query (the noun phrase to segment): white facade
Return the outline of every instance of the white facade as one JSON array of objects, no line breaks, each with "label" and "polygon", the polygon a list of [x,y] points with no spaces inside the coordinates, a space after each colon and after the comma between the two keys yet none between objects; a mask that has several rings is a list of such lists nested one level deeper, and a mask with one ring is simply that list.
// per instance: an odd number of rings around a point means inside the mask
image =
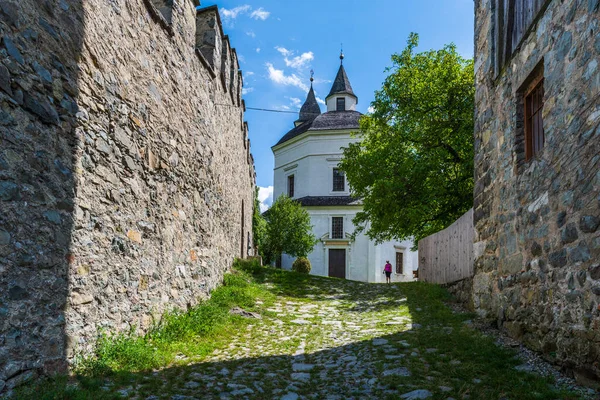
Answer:
[{"label": "white facade", "polygon": [[[340,276],[346,279],[367,282],[385,282],[384,266],[387,260],[393,265],[392,282],[413,281],[413,270],[417,269],[418,263],[417,252],[411,251],[412,241],[388,242],[377,245],[363,233],[351,238],[354,228],[352,220],[362,207],[360,203],[350,198],[350,190],[344,177],[343,190],[340,190],[340,178],[334,191],[334,172],[343,156],[343,148],[361,139],[350,134],[357,131],[359,114],[354,111],[357,103],[344,70],[341,66],[332,93],[327,98],[328,112],[310,120],[303,119],[303,114],[294,129],[286,134],[279,143],[272,148],[275,160],[274,173],[274,199],[284,194],[300,201],[311,217],[312,228],[318,242],[308,257],[312,266],[311,274],[323,276]],[[280,265],[285,269],[290,269],[295,259],[284,254]],[[312,87],[303,110],[310,109],[315,110],[315,104],[309,103],[312,94]],[[335,93],[335,87],[345,83],[344,92]],[[336,129],[335,123],[338,119],[343,129]],[[338,229],[333,232],[334,219]],[[344,104],[344,110],[339,110],[339,104]],[[349,119],[353,128],[347,128]],[[305,129],[297,129],[304,124]],[[343,229],[339,229],[342,220]],[[344,97],[343,102],[337,100]],[[293,184],[293,192],[289,191]]]}]

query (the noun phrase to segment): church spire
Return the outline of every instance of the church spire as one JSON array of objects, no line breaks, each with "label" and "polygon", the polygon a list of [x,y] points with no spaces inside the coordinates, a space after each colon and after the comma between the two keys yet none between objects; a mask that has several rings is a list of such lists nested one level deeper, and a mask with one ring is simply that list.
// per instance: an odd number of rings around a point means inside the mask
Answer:
[{"label": "church spire", "polygon": [[300,110],[299,117],[299,121],[310,121],[314,119],[321,114],[320,106],[318,105],[315,94],[313,88],[314,75],[314,71],[311,69],[311,76],[310,80],[311,84],[306,100]]},{"label": "church spire", "polygon": [[327,97],[331,97],[332,95],[341,94],[349,95],[354,96],[357,100],[357,97],[354,93],[351,85],[343,65],[344,56],[343,51],[340,54],[340,59],[341,63],[338,72],[331,89]]}]

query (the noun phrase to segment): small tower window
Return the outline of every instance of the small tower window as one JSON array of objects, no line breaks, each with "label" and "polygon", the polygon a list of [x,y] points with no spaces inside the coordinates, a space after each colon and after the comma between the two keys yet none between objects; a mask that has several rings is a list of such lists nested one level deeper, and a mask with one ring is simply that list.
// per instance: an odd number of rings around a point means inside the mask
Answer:
[{"label": "small tower window", "polygon": [[341,97],[343,98],[337,98],[336,107],[336,111],[345,111],[345,98]]},{"label": "small tower window", "polygon": [[294,175],[290,175],[289,177],[288,175],[288,197],[293,198],[294,196],[295,183],[294,180]]},{"label": "small tower window", "polygon": [[337,168],[333,168],[333,191],[337,192],[341,192],[345,191],[345,177],[344,172]]}]

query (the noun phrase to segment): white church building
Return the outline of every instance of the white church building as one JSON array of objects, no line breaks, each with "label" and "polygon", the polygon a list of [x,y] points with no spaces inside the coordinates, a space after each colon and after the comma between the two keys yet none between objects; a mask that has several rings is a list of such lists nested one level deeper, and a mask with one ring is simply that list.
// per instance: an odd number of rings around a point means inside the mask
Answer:
[{"label": "white church building", "polygon": [[[354,93],[344,67],[342,54],[340,58],[342,62],[329,94],[326,98],[327,111],[322,113],[311,84],[307,98],[292,129],[284,135],[272,148],[274,156],[274,199],[284,194],[298,201],[311,217],[312,228],[318,242],[308,257],[312,266],[311,274],[336,277],[365,282],[385,282],[383,271],[386,260],[391,262],[393,269],[391,278],[395,282],[413,280],[413,269],[417,269],[418,262],[417,253],[411,250],[413,243],[409,241],[393,241],[376,244],[362,232],[352,239],[351,235],[354,231],[353,218],[362,208],[360,200],[352,198],[344,173],[337,167],[343,155],[343,148],[361,139],[350,134],[359,130],[359,120],[362,114],[356,111],[358,98]],[[295,258],[284,254],[279,262],[284,269],[290,269]]]}]

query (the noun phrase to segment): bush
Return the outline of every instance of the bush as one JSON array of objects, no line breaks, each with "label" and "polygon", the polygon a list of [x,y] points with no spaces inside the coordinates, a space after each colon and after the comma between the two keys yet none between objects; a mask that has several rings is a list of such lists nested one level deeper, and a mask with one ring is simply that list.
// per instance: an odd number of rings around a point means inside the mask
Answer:
[{"label": "bush", "polygon": [[311,264],[309,260],[305,257],[298,257],[294,262],[292,266],[292,270],[300,273],[309,274],[311,270]]}]

